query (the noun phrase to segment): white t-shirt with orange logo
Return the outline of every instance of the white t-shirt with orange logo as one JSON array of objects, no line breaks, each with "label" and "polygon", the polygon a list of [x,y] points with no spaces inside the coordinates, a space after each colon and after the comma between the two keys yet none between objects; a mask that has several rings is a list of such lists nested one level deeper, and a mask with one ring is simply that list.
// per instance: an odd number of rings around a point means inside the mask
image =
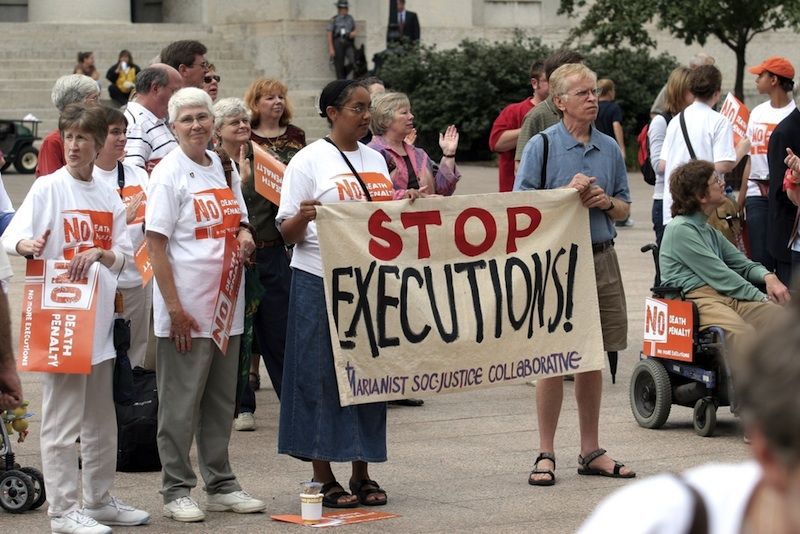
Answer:
[{"label": "white t-shirt with orange logo", "polygon": [[751,141],[751,148],[749,153],[751,160],[751,167],[747,192],[747,196],[761,196],[760,190],[754,180],[769,180],[769,172],[767,156],[769,139],[774,128],[796,108],[795,100],[790,100],[789,104],[781,108],[774,108],[768,100],[752,109],[748,123],[747,134]]},{"label": "white t-shirt with orange logo", "polygon": [[[285,171],[282,184],[280,205],[276,219],[278,223],[293,216],[298,212],[301,201],[315,199],[323,204],[339,202],[366,201],[362,187],[336,148],[324,139],[320,139],[299,151],[291,160]],[[344,153],[366,184],[370,192],[372,201],[393,200],[394,191],[385,159],[380,153],[358,142],[358,150]],[[291,266],[321,277],[323,276],[316,222],[312,221],[307,225],[304,240],[296,245],[292,257]]]},{"label": "white t-shirt with orange logo", "polygon": [[[123,164],[124,174],[124,187],[122,193],[122,200],[125,206],[129,204],[131,197],[145,190],[147,186],[148,178],[146,171],[139,167]],[[143,226],[146,202],[146,198],[140,206],[135,219],[127,226],[128,234],[135,252],[144,240],[144,230]],[[141,287],[142,279],[134,262],[127,262],[119,278],[118,285],[121,288]],[[116,167],[112,171],[107,171],[95,166],[93,174],[94,178],[114,189],[119,196],[119,188],[118,173]]]},{"label": "white t-shirt with orange logo", "polygon": [[[220,287],[226,235],[236,236],[240,222],[249,220],[241,192],[240,179],[235,167],[232,173],[232,187],[227,186],[221,163],[217,155],[210,151],[206,152],[213,162],[205,168],[189,159],[178,147],[160,161],[150,176],[147,191],[148,200],[145,214],[146,230],[161,234],[169,238],[167,253],[172,269],[177,292],[183,307],[198,323],[199,331],[193,333],[193,337],[211,338],[214,308]],[[156,337],[168,337],[170,332],[170,317],[157,283],[154,278],[153,306]],[[241,282],[230,335],[237,335],[243,333],[244,299],[245,283]]]},{"label": "white t-shirt with orange logo", "polygon": [[[127,264],[133,262],[133,251],[127,231],[125,208],[119,196],[111,187],[95,179],[90,182],[83,182],[72,177],[65,166],[50,175],[44,176],[36,180],[2,237],[2,243],[7,252],[17,255],[16,246],[20,240],[37,238],[46,231],[51,230],[43,252],[39,258],[48,260],[61,259],[71,260],[77,253],[96,247],[111,250]],[[116,274],[103,267],[100,272],[96,305],[92,365],[117,356],[113,344],[114,297],[117,286]],[[118,261],[119,266],[124,268],[122,262]]]}]

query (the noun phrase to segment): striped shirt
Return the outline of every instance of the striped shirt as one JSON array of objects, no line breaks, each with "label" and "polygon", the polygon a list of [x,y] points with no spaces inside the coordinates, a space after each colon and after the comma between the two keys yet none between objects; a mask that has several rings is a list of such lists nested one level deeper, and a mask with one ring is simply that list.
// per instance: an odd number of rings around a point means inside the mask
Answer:
[{"label": "striped shirt", "polygon": [[156,164],[178,145],[165,120],[156,118],[147,108],[135,102],[130,102],[124,113],[128,122],[125,164],[137,166],[145,169],[149,175]]}]

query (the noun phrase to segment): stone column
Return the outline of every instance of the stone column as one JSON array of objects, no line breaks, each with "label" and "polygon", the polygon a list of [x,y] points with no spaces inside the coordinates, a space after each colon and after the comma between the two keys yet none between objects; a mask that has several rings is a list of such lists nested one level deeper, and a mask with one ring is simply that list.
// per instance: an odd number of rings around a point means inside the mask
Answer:
[{"label": "stone column", "polygon": [[131,22],[130,0],[84,0],[67,2],[60,0],[28,0],[28,21],[34,23],[74,23],[78,22],[125,23]]}]

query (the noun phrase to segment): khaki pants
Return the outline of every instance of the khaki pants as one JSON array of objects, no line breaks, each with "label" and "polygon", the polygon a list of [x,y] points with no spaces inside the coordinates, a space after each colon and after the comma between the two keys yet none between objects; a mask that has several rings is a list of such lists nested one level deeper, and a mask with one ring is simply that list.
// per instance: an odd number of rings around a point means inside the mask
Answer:
[{"label": "khaki pants", "polygon": [[[83,506],[96,507],[109,501],[115,475],[117,448],[117,428],[112,389],[113,358],[92,366],[88,375],[46,373],[42,375],[42,416],[40,441],[43,473],[49,506],[48,513],[51,517],[57,517],[81,508],[79,496],[79,486],[82,480]],[[82,471],[79,470],[76,440],[80,437]]]},{"label": "khaki pants", "polygon": [[726,349],[729,355],[736,351],[746,351],[754,340],[758,331],[762,331],[777,321],[783,312],[783,308],[775,303],[769,302],[741,301],[721,294],[708,286],[703,286],[686,294],[686,298],[695,302],[699,313],[700,330],[713,326],[717,326],[723,329],[726,336]]},{"label": "khaki pants", "polygon": [[157,338],[157,381],[159,402],[157,443],[162,466],[162,493],[165,504],[178,498],[188,496],[198,481],[190,462],[190,451],[193,439],[197,441],[197,457],[206,492],[212,494],[233,492],[241,489],[229,464],[228,449],[234,415],[239,355],[240,335],[230,337],[227,354],[223,354],[210,338],[192,338],[192,351],[185,353],[177,352],[174,342],[168,338]]}]

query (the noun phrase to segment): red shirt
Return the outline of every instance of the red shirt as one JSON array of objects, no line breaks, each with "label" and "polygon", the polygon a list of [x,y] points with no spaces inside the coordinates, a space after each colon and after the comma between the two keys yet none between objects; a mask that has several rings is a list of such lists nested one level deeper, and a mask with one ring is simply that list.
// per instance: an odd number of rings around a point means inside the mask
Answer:
[{"label": "red shirt", "polygon": [[[494,123],[491,130],[489,141],[489,146],[492,151],[495,151],[495,146],[501,135],[506,131],[520,128],[526,115],[534,106],[529,96],[522,101],[510,104],[501,111]],[[515,148],[499,153],[498,163],[499,171],[499,192],[505,192],[512,191],[515,178],[514,165]]]},{"label": "red shirt", "polygon": [[40,148],[38,158],[38,162],[35,172],[35,178],[51,174],[66,165],[63,141],[60,136],[60,131],[57,129],[50,132],[44,139]]}]

